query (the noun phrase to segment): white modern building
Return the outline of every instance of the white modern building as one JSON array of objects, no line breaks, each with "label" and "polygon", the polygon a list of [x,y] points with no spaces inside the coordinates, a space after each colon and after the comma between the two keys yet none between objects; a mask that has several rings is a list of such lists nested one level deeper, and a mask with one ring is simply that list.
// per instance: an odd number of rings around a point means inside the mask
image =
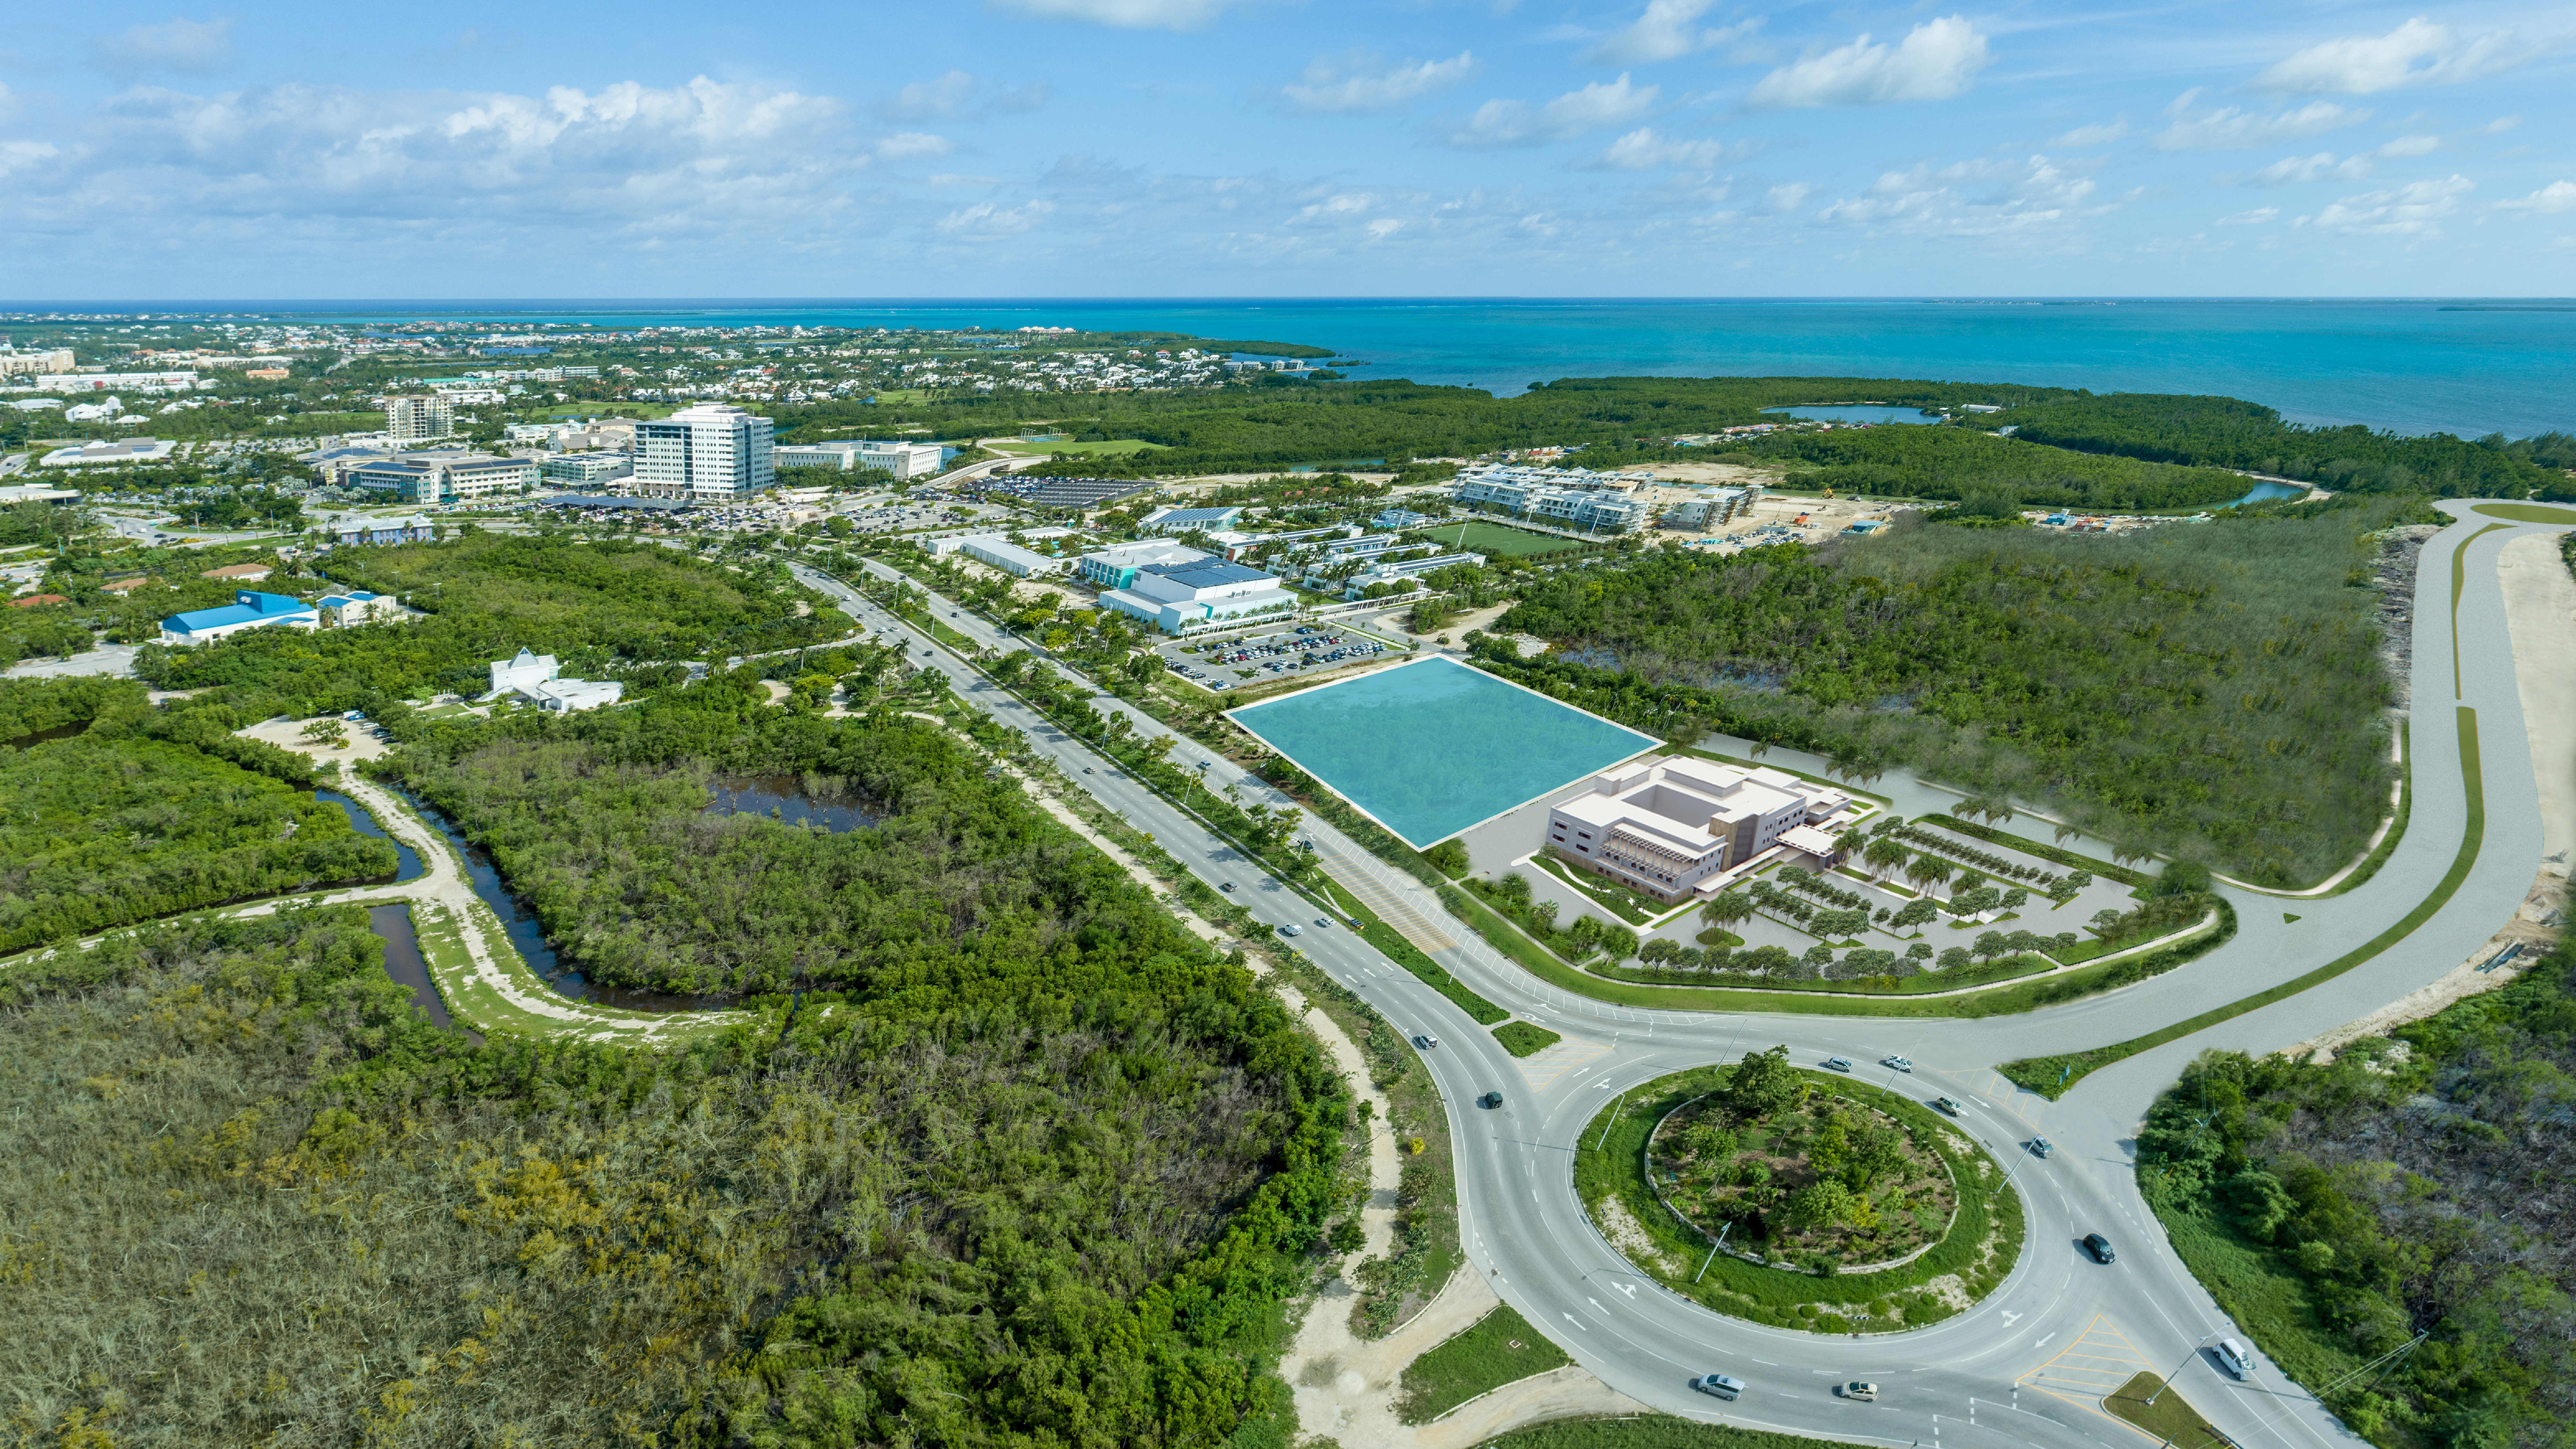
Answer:
[{"label": "white modern building", "polygon": [[1203,551],[1180,544],[1153,540],[1141,540],[1108,545],[1080,556],[1076,563],[1078,577],[1103,590],[1124,589],[1133,583],[1139,569],[1152,565],[1185,564],[1212,561],[1212,556]]},{"label": "white modern building", "polygon": [[131,372],[123,373],[91,372],[46,374],[34,385],[43,390],[71,392],[132,392],[146,394],[210,390],[217,385],[210,379],[202,380],[193,369],[164,372]]},{"label": "white modern building", "polygon": [[1127,586],[1101,593],[1100,604],[1175,635],[1228,625],[1259,617],[1294,615],[1298,599],[1274,576],[1237,564],[1204,557],[1196,561],[1139,565]]},{"label": "white modern building", "polygon": [[[1666,904],[1715,892],[1720,875],[1750,864],[1795,832],[1827,823],[1852,805],[1848,794],[1778,770],[1738,768],[1690,756],[1671,758],[1647,756],[1597,776],[1590,792],[1550,808],[1545,847],[1567,861]],[[1815,833],[1830,847],[1830,831]]]},{"label": "white modern building", "polygon": [[840,471],[870,469],[885,472],[900,480],[937,474],[946,453],[938,444],[849,440],[833,440],[824,442],[781,445],[776,449],[776,467],[822,468]]},{"label": "white modern building", "polygon": [[1470,552],[1374,561],[1364,572],[1352,576],[1344,582],[1345,598],[1358,599],[1368,587],[1409,579],[1456,565],[1482,565],[1487,556]]},{"label": "white modern building", "polygon": [[392,619],[400,616],[400,607],[393,598],[362,590],[325,596],[315,606],[322,627],[348,627],[380,619]]},{"label": "white modern building", "polygon": [[396,445],[436,440],[451,436],[453,431],[453,404],[444,394],[387,396],[384,400],[388,439]]},{"label": "white modern building", "polygon": [[665,419],[638,423],[634,491],[646,496],[719,503],[743,500],[775,484],[771,420],[727,404],[699,404],[677,411]]},{"label": "white modern building", "polygon": [[164,461],[170,457],[177,445],[174,441],[138,437],[113,441],[92,441],[51,451],[38,460],[40,466],[55,467],[113,466]]},{"label": "white modern building", "polygon": [[569,713],[616,704],[622,695],[622,684],[615,681],[591,681],[559,677],[559,662],[553,655],[536,655],[524,646],[513,659],[490,661],[491,698],[514,692],[541,710]]},{"label": "white modern building", "polygon": [[633,472],[633,456],[627,452],[602,450],[551,454],[538,459],[539,474],[545,482],[575,488],[595,488],[613,481],[629,478]]},{"label": "white modern building", "polygon": [[429,504],[457,502],[528,489],[540,480],[538,459],[507,457],[463,450],[432,450],[388,456],[348,467],[339,474],[343,485],[388,494],[406,503]]},{"label": "white modern building", "polygon": [[1165,506],[1156,509],[1140,521],[1140,531],[1153,534],[1176,534],[1193,530],[1212,533],[1232,528],[1245,510],[1236,507],[1204,508]]},{"label": "white modern building", "polygon": [[1754,485],[1734,488],[1712,488],[1669,506],[1659,520],[1660,526],[1669,529],[1707,529],[1722,526],[1740,514],[1748,512],[1761,495],[1760,486]]},{"label": "white modern building", "polygon": [[[1572,529],[1608,535],[1630,532],[1641,526],[1647,516],[1647,505],[1634,498],[1604,488],[1543,483],[1512,474],[1537,474],[1543,470],[1497,470],[1473,476],[1462,471],[1453,495],[1462,504],[1487,508]],[[1597,478],[1614,475],[1584,475]]]},{"label": "white modern building", "polygon": [[1019,578],[1050,576],[1065,571],[1066,561],[1015,544],[1002,534],[951,537],[935,540],[931,546],[934,556],[959,553]]}]

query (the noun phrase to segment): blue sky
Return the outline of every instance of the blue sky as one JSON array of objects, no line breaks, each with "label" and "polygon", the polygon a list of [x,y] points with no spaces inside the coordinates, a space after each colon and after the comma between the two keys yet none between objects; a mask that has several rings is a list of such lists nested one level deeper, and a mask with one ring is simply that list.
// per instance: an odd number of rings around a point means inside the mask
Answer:
[{"label": "blue sky", "polygon": [[347,7],[285,0],[236,11],[16,2],[0,55],[0,298],[269,297],[1731,295],[2576,295],[2576,12],[2559,5],[2015,4],[1994,8],[1709,0],[946,0],[942,4]]}]

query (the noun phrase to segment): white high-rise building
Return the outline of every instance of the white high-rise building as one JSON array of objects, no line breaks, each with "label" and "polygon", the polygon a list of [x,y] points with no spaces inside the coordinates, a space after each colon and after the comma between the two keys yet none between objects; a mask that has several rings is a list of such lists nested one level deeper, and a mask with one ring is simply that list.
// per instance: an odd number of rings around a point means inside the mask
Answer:
[{"label": "white high-rise building", "polygon": [[634,491],[644,496],[720,502],[744,499],[775,484],[771,420],[730,405],[699,404],[677,411],[666,419],[637,423]]},{"label": "white high-rise building", "polygon": [[452,434],[453,404],[444,395],[397,395],[384,398],[389,440],[396,445],[448,438]]}]

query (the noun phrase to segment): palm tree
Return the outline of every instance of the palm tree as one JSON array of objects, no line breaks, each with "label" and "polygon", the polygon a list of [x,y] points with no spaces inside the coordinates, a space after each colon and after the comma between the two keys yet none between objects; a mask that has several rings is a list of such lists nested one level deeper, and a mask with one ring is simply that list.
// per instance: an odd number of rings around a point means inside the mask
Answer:
[{"label": "palm tree", "polygon": [[1887,835],[1881,835],[1870,841],[1861,854],[1876,876],[1883,879],[1889,870],[1902,866],[1913,854],[1906,846]]},{"label": "palm tree", "polygon": [[1703,908],[1703,918],[1714,925],[1725,927],[1750,918],[1754,913],[1754,902],[1742,893],[1730,890],[1714,896]]},{"label": "palm tree", "polygon": [[1927,852],[1917,858],[1913,866],[1909,868],[1909,878],[1917,880],[1928,889],[1938,887],[1949,881],[1954,873],[1950,863]]}]

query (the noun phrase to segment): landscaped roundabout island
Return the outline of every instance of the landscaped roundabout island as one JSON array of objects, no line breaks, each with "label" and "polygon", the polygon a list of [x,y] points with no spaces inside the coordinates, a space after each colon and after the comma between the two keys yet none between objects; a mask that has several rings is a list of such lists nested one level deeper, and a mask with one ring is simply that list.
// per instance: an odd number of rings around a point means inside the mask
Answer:
[{"label": "landscaped roundabout island", "polygon": [[2001,1282],[2017,1259],[2023,1239],[2023,1210],[2002,1166],[1945,1119],[1898,1088],[1884,1093],[1843,1076],[1797,1069],[1779,1046],[1740,1061],[1666,1076],[1636,1089],[1588,1124],[1576,1170],[1576,1187],[1596,1228],[1627,1259],[1666,1286],[1716,1311],[1769,1324],[1835,1333],[1886,1332],[1919,1327],[1966,1310]]}]

